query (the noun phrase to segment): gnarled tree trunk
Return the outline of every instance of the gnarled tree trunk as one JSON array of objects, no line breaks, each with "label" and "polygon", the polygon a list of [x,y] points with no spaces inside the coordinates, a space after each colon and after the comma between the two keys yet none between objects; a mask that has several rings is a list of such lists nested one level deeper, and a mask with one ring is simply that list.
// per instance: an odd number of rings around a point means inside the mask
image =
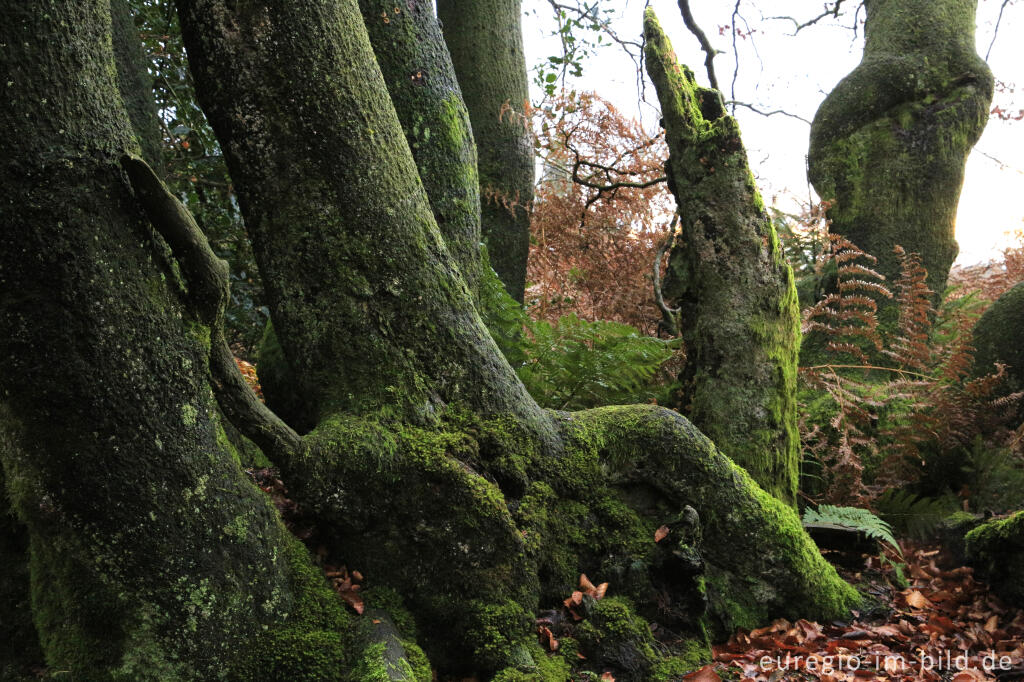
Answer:
[{"label": "gnarled tree trunk", "polygon": [[[878,270],[892,282],[901,271],[894,247],[900,245],[908,252],[919,253],[928,272],[927,285],[940,297],[958,248],[954,236],[954,224],[966,159],[986,124],[993,88],[993,75],[975,50],[975,0],[866,0],[865,51],[860,65],[837,85],[821,105],[812,124],[808,162],[809,178],[823,200],[834,202],[828,212],[833,232],[844,236],[878,259]],[[887,305],[887,316],[895,317],[895,303]]]},{"label": "gnarled tree trunk", "polygon": [[766,490],[794,506],[799,476],[799,444],[795,395],[800,336],[799,306],[792,272],[749,170],[737,122],[726,113],[719,91],[698,87],[690,69],[680,65],[652,10],[645,17],[646,64],[661,103],[670,154],[666,167],[670,187],[677,200],[681,225],[672,245],[663,293],[680,310],[682,337],[686,343],[687,359],[682,375],[681,410],[726,454],[743,467]]},{"label": "gnarled tree trunk", "polygon": [[32,612],[46,663],[74,679],[213,679],[221,676],[337,679],[345,665],[347,619],[302,546],[283,527],[272,504],[240,468],[220,430],[208,381],[210,329],[181,303],[182,294],[154,243],[155,235],[121,169],[124,158],[139,151],[114,78],[110,6],[108,1],[7,3],[0,12],[6,99],[0,118],[7,133],[0,175],[0,457],[7,494],[29,538]]}]

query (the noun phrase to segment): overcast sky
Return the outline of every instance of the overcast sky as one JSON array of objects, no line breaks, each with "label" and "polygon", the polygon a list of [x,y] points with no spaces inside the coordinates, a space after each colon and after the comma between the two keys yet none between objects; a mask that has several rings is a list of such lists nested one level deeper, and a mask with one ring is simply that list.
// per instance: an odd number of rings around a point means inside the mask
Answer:
[{"label": "overcast sky", "polygon": [[[782,109],[810,121],[828,90],[859,63],[863,42],[861,29],[854,35],[852,13],[836,20],[825,20],[792,36],[793,22],[765,19],[774,15],[790,15],[802,21],[821,13],[822,1],[788,0],[758,3],[742,0],[740,11],[747,23],[736,22],[751,37],[737,39],[739,66],[734,97],[764,110]],[[957,220],[961,264],[993,259],[1009,241],[1008,234],[1024,227],[1024,122],[991,120],[970,158]],[[766,201],[787,210],[810,197],[805,168],[809,129],[806,122],[780,115],[765,117],[741,108],[736,113],[754,172]],[[570,88],[594,91],[613,102],[622,112],[641,118],[648,130],[656,129],[659,114],[653,89],[648,90],[645,103],[639,100],[635,67],[618,47],[606,47],[585,64],[582,78],[569,81]],[[1007,5],[989,63],[998,81],[1024,87],[1024,0]],[[735,64],[732,53],[732,32],[719,29],[731,24],[735,0],[691,0],[695,18],[721,53],[714,62],[719,82],[729,100]],[[531,67],[560,52],[558,41],[549,35],[555,25],[548,0],[523,0],[527,64]],[[681,61],[692,67],[701,83],[707,85],[704,57],[695,38],[684,27],[676,0],[650,0]],[[645,0],[603,0],[602,8],[615,8],[612,25],[622,38],[639,39]],[[982,57],[988,51],[1002,0],[979,0],[977,46]],[[1024,107],[1024,96],[997,93],[995,102],[1014,111]],[[543,94],[531,85],[535,104]]]}]

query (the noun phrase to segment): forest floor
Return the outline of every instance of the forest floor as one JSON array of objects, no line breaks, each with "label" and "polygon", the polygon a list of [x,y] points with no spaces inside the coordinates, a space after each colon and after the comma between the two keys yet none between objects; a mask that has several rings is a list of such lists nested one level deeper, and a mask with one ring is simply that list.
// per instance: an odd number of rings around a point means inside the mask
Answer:
[{"label": "forest floor", "polygon": [[683,678],[700,682],[723,680],[774,682],[778,680],[821,680],[825,682],[887,680],[906,682],[912,680],[966,682],[977,680],[1024,680],[1024,610],[1006,607],[967,566],[958,566],[937,546],[905,545],[905,565],[897,569],[892,562],[865,556],[861,570],[840,569],[845,578],[862,589],[873,603],[847,622],[778,621],[752,631],[736,631],[728,642],[714,647],[714,663]]}]

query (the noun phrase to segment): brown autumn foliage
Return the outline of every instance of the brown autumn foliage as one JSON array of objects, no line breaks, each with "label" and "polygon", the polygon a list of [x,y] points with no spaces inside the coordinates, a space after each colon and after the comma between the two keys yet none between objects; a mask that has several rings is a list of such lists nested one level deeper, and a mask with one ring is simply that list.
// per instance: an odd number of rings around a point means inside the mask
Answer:
[{"label": "brown autumn foliage", "polygon": [[662,179],[667,150],[663,134],[649,135],[638,121],[627,118],[595,93],[565,93],[534,113],[538,147],[544,162],[544,172],[535,196],[531,227],[531,243],[526,301],[533,317],[552,321],[571,312],[586,320],[608,320],[628,324],[647,334],[655,334],[661,315],[653,300],[651,273],[657,248],[667,239],[674,203]]},{"label": "brown autumn foliage", "polygon": [[[803,271],[822,273],[828,265],[836,270],[836,288],[804,311],[804,333],[820,337],[828,362],[801,367],[801,377],[811,396],[827,394],[832,407],[822,412],[820,400],[814,415],[804,406],[801,432],[805,455],[820,462],[822,485],[816,496],[825,503],[866,505],[887,490],[920,480],[932,457],[968,450],[979,436],[992,448],[1012,444],[1007,421],[1018,395],[1000,397],[1003,369],[977,379],[972,376],[971,330],[983,307],[977,300],[960,295],[948,298],[939,312],[935,310],[925,280],[927,274],[916,254],[908,254],[896,247],[903,267],[897,282],[887,282],[872,267],[876,259],[840,236],[810,237],[827,239],[828,248],[820,248],[816,266]],[[893,329],[882,329],[877,318],[877,300],[894,297],[900,314]],[[1020,250],[1009,250],[1006,272],[1018,267]],[[807,228],[821,232],[821,220],[810,220]],[[806,253],[808,238],[804,234],[800,248]]]}]

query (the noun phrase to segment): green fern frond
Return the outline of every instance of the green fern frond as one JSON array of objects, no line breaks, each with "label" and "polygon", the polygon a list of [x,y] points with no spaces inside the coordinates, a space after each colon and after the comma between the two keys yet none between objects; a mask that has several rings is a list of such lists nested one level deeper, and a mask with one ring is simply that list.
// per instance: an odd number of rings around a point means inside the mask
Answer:
[{"label": "green fern frond", "polygon": [[955,495],[949,494],[936,497],[926,497],[907,490],[892,490],[886,492],[875,500],[874,505],[880,516],[903,534],[914,539],[922,540],[932,536],[941,522],[951,514],[959,510],[960,506]]},{"label": "green fern frond", "polygon": [[890,545],[902,556],[902,552],[889,524],[868,510],[861,508],[822,504],[815,509],[809,507],[804,511],[803,520],[804,525],[815,524],[827,524],[851,529],[862,533],[867,536],[883,541]]},{"label": "green fern frond", "polygon": [[480,294],[482,317],[497,345],[535,400],[543,407],[566,410],[576,410],[605,405],[648,402],[656,396],[651,385],[657,371],[672,355],[680,341],[645,336],[633,327],[615,322],[582,320],[574,314],[563,316],[555,323],[531,319],[519,304],[509,296],[491,268],[486,266],[480,281]]}]

